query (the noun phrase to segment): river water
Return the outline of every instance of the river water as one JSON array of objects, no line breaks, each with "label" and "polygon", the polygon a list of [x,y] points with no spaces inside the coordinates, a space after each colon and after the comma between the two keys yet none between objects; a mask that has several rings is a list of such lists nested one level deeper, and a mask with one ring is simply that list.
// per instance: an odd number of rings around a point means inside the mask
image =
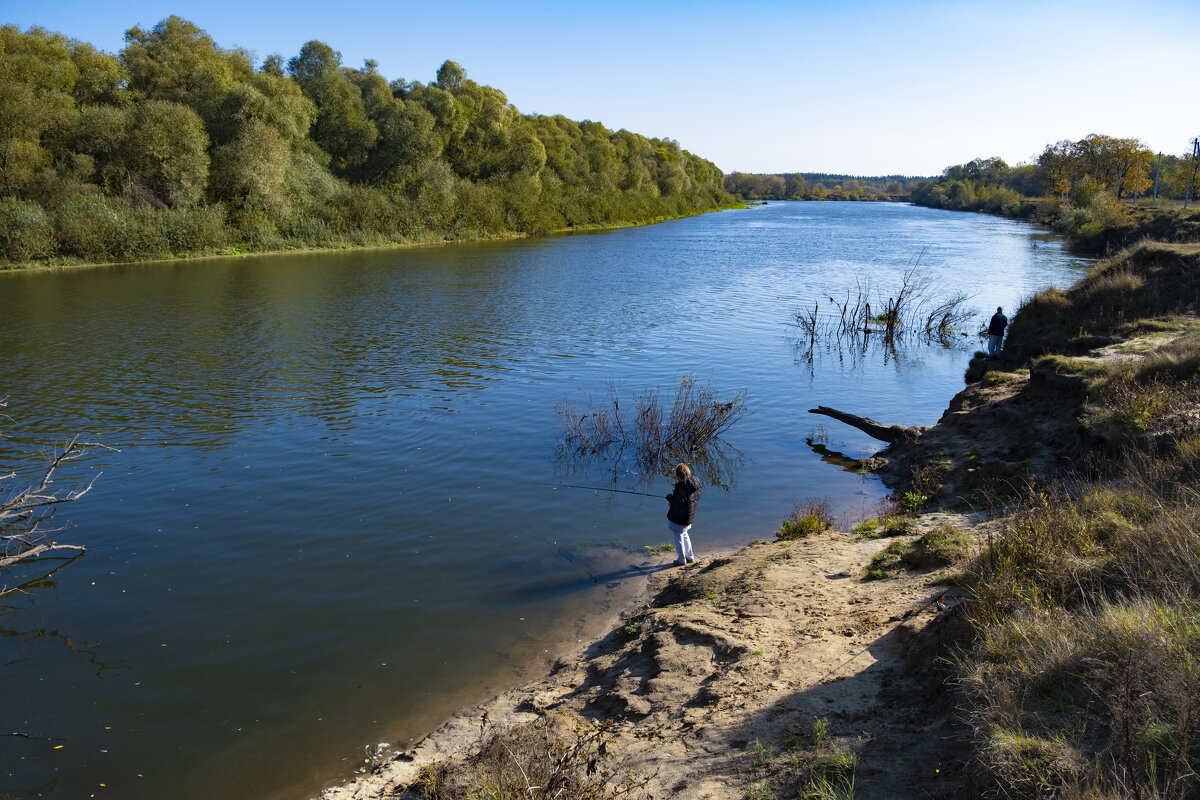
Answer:
[{"label": "river water", "polygon": [[[931,424],[957,389],[977,337],[953,337],[953,343],[806,347],[793,322],[797,311],[870,282],[882,301],[917,260],[936,292],[967,291],[980,312],[1012,307],[1039,287],[1072,284],[1086,267],[1046,233],[1012,221],[894,204],[778,203],[637,228],[587,235],[399,250],[264,256],[0,275],[0,398],[8,397],[0,469],[31,478],[48,448],[77,433],[110,446],[61,473],[63,490],[102,473],[89,494],[59,511],[75,527],[57,539],[87,545],[87,555],[38,585],[0,600],[0,670],[5,704],[0,752],[0,797],[245,798],[302,797],[353,771],[368,743],[412,741],[465,702],[540,672],[563,645],[592,637],[669,556],[646,556],[642,546],[665,542],[667,477],[641,474],[625,463],[562,457],[555,406],[617,387],[621,400],[656,386],[668,402],[681,375],[692,375],[725,398],[743,394],[749,414],[732,428],[707,483],[692,541],[700,555],[766,537],[800,500],[823,496],[847,522],[871,512],[886,494],[877,480],[824,463],[806,439],[858,457],[877,449],[871,439],[805,410],[820,403],[897,424]],[[655,497],[559,488],[546,484],[614,487]]]}]

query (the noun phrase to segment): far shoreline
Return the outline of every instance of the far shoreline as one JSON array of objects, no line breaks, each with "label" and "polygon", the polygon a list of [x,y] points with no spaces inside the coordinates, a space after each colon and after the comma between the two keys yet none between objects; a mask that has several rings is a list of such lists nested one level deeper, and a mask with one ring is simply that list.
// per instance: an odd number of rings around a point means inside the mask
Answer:
[{"label": "far shoreline", "polygon": [[724,211],[745,209],[759,205],[766,205],[765,201],[740,201],[733,204],[677,215],[665,216],[644,220],[624,220],[611,223],[592,223],[581,226],[556,230],[545,234],[531,234],[515,232],[503,232],[491,235],[453,239],[410,240],[371,244],[338,243],[325,247],[317,246],[270,250],[242,250],[235,245],[214,253],[174,255],[162,258],[99,262],[47,259],[43,261],[0,266],[0,274],[62,271],[116,266],[233,259],[255,256],[297,255],[359,251],[407,250],[422,247],[436,247],[463,244],[478,244],[596,233],[642,227]]}]

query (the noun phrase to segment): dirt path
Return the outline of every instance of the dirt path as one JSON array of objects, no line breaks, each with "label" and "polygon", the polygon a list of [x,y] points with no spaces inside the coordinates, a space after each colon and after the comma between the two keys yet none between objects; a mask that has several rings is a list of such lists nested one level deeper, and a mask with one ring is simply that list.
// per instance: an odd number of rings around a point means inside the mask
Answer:
[{"label": "dirt path", "polygon": [[[933,603],[945,590],[934,573],[904,573],[893,579],[866,581],[861,578],[870,557],[892,540],[857,541],[850,533],[831,531],[791,543],[757,542],[738,552],[654,576],[644,603],[628,612],[611,634],[582,651],[560,659],[548,677],[503,695],[452,720],[404,754],[354,783],[326,790],[322,800],[397,797],[426,764],[471,753],[480,745],[482,735],[562,710],[593,722],[610,721],[609,752],[620,768],[651,779],[645,788],[653,797],[728,798],[787,796],[812,777],[806,765],[814,752],[855,752],[855,798],[951,797],[962,790],[962,732],[953,721],[933,653],[953,611],[954,597],[947,595],[948,611]],[[967,527],[978,523],[960,515],[935,514],[922,518],[921,529],[946,521]],[[825,720],[828,735],[814,748],[814,722]]]}]

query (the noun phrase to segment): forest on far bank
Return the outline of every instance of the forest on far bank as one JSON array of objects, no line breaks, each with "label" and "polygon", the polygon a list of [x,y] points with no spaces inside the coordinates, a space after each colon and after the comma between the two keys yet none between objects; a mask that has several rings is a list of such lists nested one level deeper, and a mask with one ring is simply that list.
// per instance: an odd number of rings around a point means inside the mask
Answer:
[{"label": "forest on far bank", "polygon": [[557,230],[644,222],[731,205],[717,166],[680,148],[679,143],[556,116],[521,114],[498,89],[476,83],[453,60],[444,62],[431,83],[385,79],[370,59],[357,69],[342,65],[340,54],[322,41],[310,41],[291,59],[271,54],[258,65],[246,50],[221,48],[196,25],[173,15],[149,29],[130,27],[116,56],[39,28],[0,27],[0,266],[43,261],[118,261],[223,252],[259,251],[545,233]]},{"label": "forest on far bank", "polygon": [[[1163,200],[1184,200],[1191,175],[1200,184],[1200,172],[1191,151],[1179,156],[1153,153],[1138,139],[1092,134],[1078,141],[1064,140],[1048,145],[1034,161],[1011,166],[999,157],[977,158],[965,164],[947,166],[939,176],[921,177],[897,175],[875,176],[817,173],[730,173],[723,178],[726,191],[744,200],[909,200],[920,205],[957,210],[1012,212],[1008,216],[1019,216],[1019,202],[1038,197],[1077,201],[1075,205],[1087,205],[1100,191],[1118,199],[1140,198],[1148,202],[1157,187],[1157,197]],[[1191,185],[1191,198],[1195,198],[1199,185]]]},{"label": "forest on far bank", "polygon": [[866,177],[812,173],[752,174],[734,173],[725,176],[725,190],[744,200],[880,200],[907,201],[932,208],[982,212],[1049,225],[1068,238],[1079,251],[1101,254],[1145,238],[1171,242],[1200,241],[1200,214],[1179,210],[1180,202],[1194,204],[1200,188],[1200,145],[1179,156],[1153,153],[1138,139],[1092,134],[1078,141],[1063,140],[1050,145],[1032,162],[1011,166],[999,157],[980,158],[945,168],[939,177],[921,178],[900,176]]},{"label": "forest on far bank", "polygon": [[[940,177],[913,185],[909,199],[917,205],[954,210],[977,211],[1047,224],[1068,238],[1077,250],[1098,254],[1109,253],[1145,238],[1169,242],[1200,241],[1200,218],[1194,207],[1200,170],[1194,150],[1179,156],[1152,153],[1139,139],[1092,134],[1077,141],[1063,140],[1047,146],[1032,163],[1009,166],[1001,157],[977,158],[964,164],[947,167]],[[1179,203],[1190,199],[1193,208],[1185,212]]]},{"label": "forest on far bank", "polygon": [[814,173],[790,173],[766,174],[733,172],[725,176],[724,187],[729,193],[744,200],[821,200],[852,201],[907,200],[912,185],[930,178],[895,175],[867,177],[844,174]]}]

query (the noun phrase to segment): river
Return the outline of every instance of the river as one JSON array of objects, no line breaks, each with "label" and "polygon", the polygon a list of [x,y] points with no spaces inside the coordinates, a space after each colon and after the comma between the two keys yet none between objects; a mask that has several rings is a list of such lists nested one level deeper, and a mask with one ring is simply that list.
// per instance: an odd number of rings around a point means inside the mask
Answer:
[{"label": "river", "polygon": [[[561,456],[555,405],[616,389],[622,401],[655,386],[668,401],[681,375],[692,375],[725,398],[744,395],[748,414],[731,429],[707,485],[692,538],[699,556],[767,537],[798,501],[825,497],[846,523],[872,512],[887,493],[876,479],[824,463],[806,439],[857,457],[877,450],[871,439],[805,410],[821,403],[895,424],[931,424],[958,388],[977,337],[953,337],[949,346],[906,339],[899,347],[805,347],[795,312],[870,283],[882,300],[915,262],[939,292],[966,291],[983,318],[1049,284],[1071,285],[1087,267],[1047,232],[1003,219],[882,203],[774,203],[643,227],[594,234],[409,249],[261,256],[0,274],[0,399],[6,398],[0,468],[31,478],[48,448],[77,433],[109,446],[61,473],[62,490],[100,474],[91,493],[58,512],[75,527],[55,537],[87,546],[87,555],[32,589],[0,599],[4,733],[0,797],[264,798],[307,796],[361,764],[365,744],[410,742],[460,705],[540,672],[563,645],[595,636],[667,556],[646,556],[642,547],[669,541],[664,518],[670,481],[621,464]],[[656,497],[556,488],[554,484],[613,487]]]}]

